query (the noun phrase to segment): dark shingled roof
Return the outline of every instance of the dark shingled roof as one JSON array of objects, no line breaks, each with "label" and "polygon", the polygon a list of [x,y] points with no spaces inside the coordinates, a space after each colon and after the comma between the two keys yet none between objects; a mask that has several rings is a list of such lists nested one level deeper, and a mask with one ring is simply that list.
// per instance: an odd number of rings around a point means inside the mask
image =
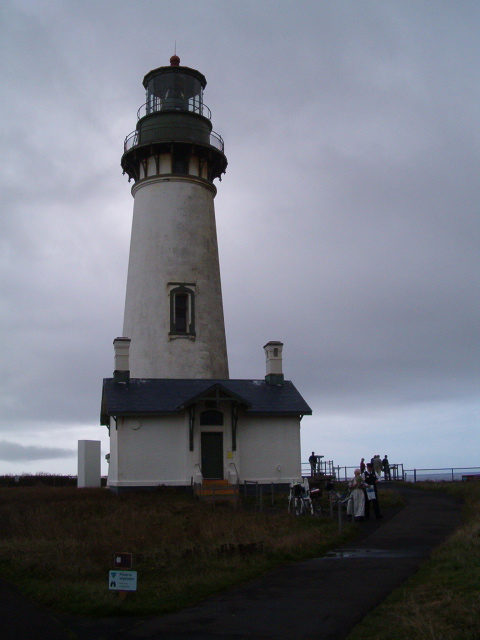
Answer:
[{"label": "dark shingled roof", "polygon": [[132,379],[128,382],[116,382],[111,378],[103,380],[102,407],[101,423],[107,425],[109,416],[140,414],[169,414],[178,412],[208,393],[219,393],[221,397],[229,397],[244,405],[247,414],[266,415],[311,415],[312,411],[291,381],[285,381],[282,385],[271,384],[263,380],[226,380],[204,379]]}]

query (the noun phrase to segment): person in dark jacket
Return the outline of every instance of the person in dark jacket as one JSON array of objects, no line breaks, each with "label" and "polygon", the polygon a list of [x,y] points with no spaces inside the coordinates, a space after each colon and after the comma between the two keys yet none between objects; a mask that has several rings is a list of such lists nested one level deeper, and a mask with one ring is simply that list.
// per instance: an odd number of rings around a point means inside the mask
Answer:
[{"label": "person in dark jacket", "polygon": [[318,455],[317,457],[315,454],[316,453],[312,451],[312,453],[310,457],[309,456],[309,461],[311,469],[311,477],[315,476],[317,468]]},{"label": "person in dark jacket", "polygon": [[377,487],[377,483],[378,479],[376,474],[372,463],[368,463],[366,470],[364,474],[365,484],[368,486],[373,486],[375,493],[375,499],[371,500],[366,495],[365,508],[365,518],[368,520],[370,517],[370,505],[372,502],[374,512],[377,520],[383,517],[380,512],[378,497]]},{"label": "person in dark jacket", "polygon": [[389,463],[387,455],[385,455],[384,460],[383,458],[382,464],[384,475],[385,480],[391,480],[390,466]]}]

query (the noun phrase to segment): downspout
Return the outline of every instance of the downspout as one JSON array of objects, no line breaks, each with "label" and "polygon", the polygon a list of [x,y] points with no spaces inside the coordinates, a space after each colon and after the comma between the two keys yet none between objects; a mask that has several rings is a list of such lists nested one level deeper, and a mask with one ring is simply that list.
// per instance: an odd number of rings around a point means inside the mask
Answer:
[{"label": "downspout", "polygon": [[237,403],[233,403],[232,406],[232,412],[231,416],[232,420],[232,451],[236,451],[237,446],[236,443],[236,434],[238,418],[238,407]]},{"label": "downspout", "polygon": [[195,410],[195,405],[190,405],[188,409],[189,415],[189,449],[190,451],[194,451],[194,432]]}]

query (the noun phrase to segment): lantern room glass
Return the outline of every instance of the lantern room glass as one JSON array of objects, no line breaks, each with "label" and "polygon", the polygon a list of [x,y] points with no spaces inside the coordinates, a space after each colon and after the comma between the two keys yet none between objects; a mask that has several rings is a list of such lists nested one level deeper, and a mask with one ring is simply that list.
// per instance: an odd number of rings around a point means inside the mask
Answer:
[{"label": "lantern room glass", "polygon": [[159,111],[185,111],[192,112],[203,115],[203,88],[199,79],[190,74],[179,71],[165,73],[160,73],[152,77],[148,82],[146,92],[146,113],[148,114]]}]

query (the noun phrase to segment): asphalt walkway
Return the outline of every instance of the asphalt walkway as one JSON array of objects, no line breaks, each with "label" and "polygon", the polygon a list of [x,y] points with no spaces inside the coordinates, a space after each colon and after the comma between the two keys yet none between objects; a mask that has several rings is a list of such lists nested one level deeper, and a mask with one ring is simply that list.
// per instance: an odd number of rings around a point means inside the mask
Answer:
[{"label": "asphalt walkway", "polygon": [[443,493],[418,491],[407,485],[398,489],[407,503],[401,510],[384,510],[384,519],[360,523],[362,534],[346,548],[338,549],[326,556],[278,568],[262,577],[177,613],[161,617],[94,620],[76,617],[55,617],[30,602],[9,585],[0,582],[0,612],[2,623],[1,640],[313,640],[342,640],[365,615],[385,599],[387,595],[417,571],[421,563],[461,522],[461,505]]}]

